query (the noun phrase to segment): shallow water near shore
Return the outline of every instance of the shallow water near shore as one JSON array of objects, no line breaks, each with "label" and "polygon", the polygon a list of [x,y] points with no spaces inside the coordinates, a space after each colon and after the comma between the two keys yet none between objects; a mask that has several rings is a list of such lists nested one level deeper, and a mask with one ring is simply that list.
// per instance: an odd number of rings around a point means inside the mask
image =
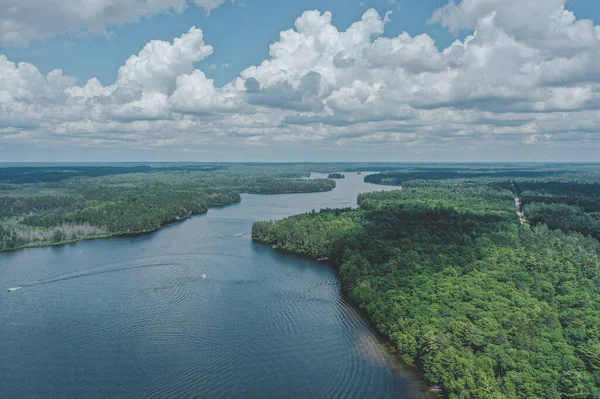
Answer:
[{"label": "shallow water near shore", "polygon": [[340,284],[334,270],[326,264],[273,251],[272,247],[253,243],[250,238],[251,224],[257,220],[277,219],[314,209],[356,206],[357,193],[395,189],[363,183],[364,174],[346,173],[346,179],[338,180],[336,189],[325,193],[278,195],[242,195],[242,203],[220,208],[165,227],[149,235],[85,241],[58,247],[35,248],[0,254],[0,398],[186,398],[334,398],[420,398],[428,395],[427,389],[413,369],[400,363],[386,348],[386,343],[341,293]]}]

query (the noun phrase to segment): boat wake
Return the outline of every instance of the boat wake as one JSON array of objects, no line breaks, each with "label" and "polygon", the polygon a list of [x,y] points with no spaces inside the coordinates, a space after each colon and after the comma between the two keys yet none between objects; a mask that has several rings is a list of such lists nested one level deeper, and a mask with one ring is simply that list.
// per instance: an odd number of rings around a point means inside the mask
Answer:
[{"label": "boat wake", "polygon": [[157,263],[155,264],[148,264],[131,266],[107,268],[105,267],[96,267],[82,270],[78,272],[66,273],[41,280],[36,281],[17,287],[9,288],[8,291],[13,292],[25,288],[49,284],[70,280],[92,276],[123,271],[147,268],[183,266],[178,263]]},{"label": "boat wake", "polygon": [[[182,263],[186,261],[190,256],[207,256],[218,255],[222,257],[243,258],[242,256],[233,254],[225,254],[221,252],[191,252],[189,253],[180,253],[176,255],[171,254],[162,256],[154,256],[140,257],[136,259],[131,259],[108,264],[93,266],[76,271],[57,275],[35,281],[15,287],[9,288],[8,291],[11,292],[26,288],[80,278],[108,273],[112,273],[129,270],[157,267],[190,267],[187,264],[175,262],[160,262],[160,259],[167,259],[171,260],[175,257],[183,257]],[[138,264],[131,264],[134,262]]]}]

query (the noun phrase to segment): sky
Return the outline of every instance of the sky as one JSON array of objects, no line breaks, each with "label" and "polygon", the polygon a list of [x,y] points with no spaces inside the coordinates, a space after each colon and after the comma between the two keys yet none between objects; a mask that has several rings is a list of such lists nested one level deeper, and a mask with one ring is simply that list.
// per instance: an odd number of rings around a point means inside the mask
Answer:
[{"label": "sky", "polygon": [[599,161],[600,147],[600,3],[596,0],[355,0],[71,0],[0,0],[0,162],[213,161],[387,161],[409,162],[516,161]]}]

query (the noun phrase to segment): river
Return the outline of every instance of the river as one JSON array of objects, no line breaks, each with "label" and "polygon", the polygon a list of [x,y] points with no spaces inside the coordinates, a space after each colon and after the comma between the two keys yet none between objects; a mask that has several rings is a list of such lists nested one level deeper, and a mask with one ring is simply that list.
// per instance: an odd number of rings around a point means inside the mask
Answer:
[{"label": "river", "polygon": [[[64,246],[27,249],[0,255],[0,398],[401,398],[422,398],[427,389],[411,368],[403,365],[386,350],[386,344],[358,311],[341,294],[340,283],[333,269],[325,264],[274,251],[271,247],[253,243],[250,238],[251,224],[256,220],[276,219],[319,208],[356,206],[356,197],[359,192],[393,189],[364,183],[360,174],[346,173],[347,179],[338,180],[336,189],[326,193],[279,195],[243,195],[241,204],[210,209],[208,213],[169,225],[149,235],[85,241]],[[20,286],[25,287],[11,293],[6,289]]]}]

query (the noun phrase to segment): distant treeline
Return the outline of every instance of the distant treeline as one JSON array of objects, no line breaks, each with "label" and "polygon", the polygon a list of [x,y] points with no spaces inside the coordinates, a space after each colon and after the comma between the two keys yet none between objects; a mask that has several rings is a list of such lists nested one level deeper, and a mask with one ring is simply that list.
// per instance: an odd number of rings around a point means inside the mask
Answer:
[{"label": "distant treeline", "polygon": [[438,185],[443,181],[452,181],[458,179],[469,181],[487,182],[492,185],[513,191],[520,199],[526,219],[533,225],[544,224],[553,229],[560,229],[564,231],[574,231],[600,239],[600,174],[600,168],[586,165],[579,168],[571,166],[567,169],[545,169],[540,167],[531,169],[484,169],[468,170],[452,168],[419,168],[409,171],[387,172],[366,176],[365,181],[378,184],[411,187],[422,186],[424,181],[438,181]]},{"label": "distant treeline", "polygon": [[200,165],[158,166],[67,167],[0,168],[7,182],[0,186],[0,250],[8,250],[25,246],[54,244],[95,237],[146,232],[152,231],[167,223],[185,218],[196,213],[206,212],[209,207],[227,205],[241,201],[240,193],[271,194],[304,193],[329,191],[335,188],[335,181],[328,179],[305,180],[294,178],[307,175],[305,171],[285,170],[260,166],[244,168],[239,167]]},{"label": "distant treeline", "polygon": [[284,194],[297,193],[320,192],[331,191],[336,187],[336,183],[332,180],[326,179],[301,180],[297,179],[280,179],[261,178],[257,179],[250,179],[238,188],[241,192],[245,192],[253,194]]},{"label": "distant treeline", "polygon": [[29,166],[25,167],[0,167],[0,182],[19,184],[50,182],[56,182],[75,177],[93,177],[124,174],[174,171],[183,172],[202,171],[207,172],[221,170],[226,168],[226,166],[203,165],[177,166],[164,166],[154,167],[146,165],[136,165],[134,166],[53,166],[33,167]]},{"label": "distant treeline", "polygon": [[421,171],[399,171],[387,172],[365,176],[364,181],[370,183],[386,185],[394,185],[401,186],[405,181],[418,180],[437,180],[460,179],[485,178],[535,178],[552,176],[564,172],[537,170],[525,170],[505,169],[497,170],[489,169],[479,170],[451,169],[448,168],[444,169],[425,169]]},{"label": "distant treeline", "polygon": [[515,181],[513,185],[522,202],[525,215],[531,223],[536,224],[542,223],[553,229],[560,229],[566,231],[574,231],[600,239],[600,184],[596,183],[540,181]]}]

